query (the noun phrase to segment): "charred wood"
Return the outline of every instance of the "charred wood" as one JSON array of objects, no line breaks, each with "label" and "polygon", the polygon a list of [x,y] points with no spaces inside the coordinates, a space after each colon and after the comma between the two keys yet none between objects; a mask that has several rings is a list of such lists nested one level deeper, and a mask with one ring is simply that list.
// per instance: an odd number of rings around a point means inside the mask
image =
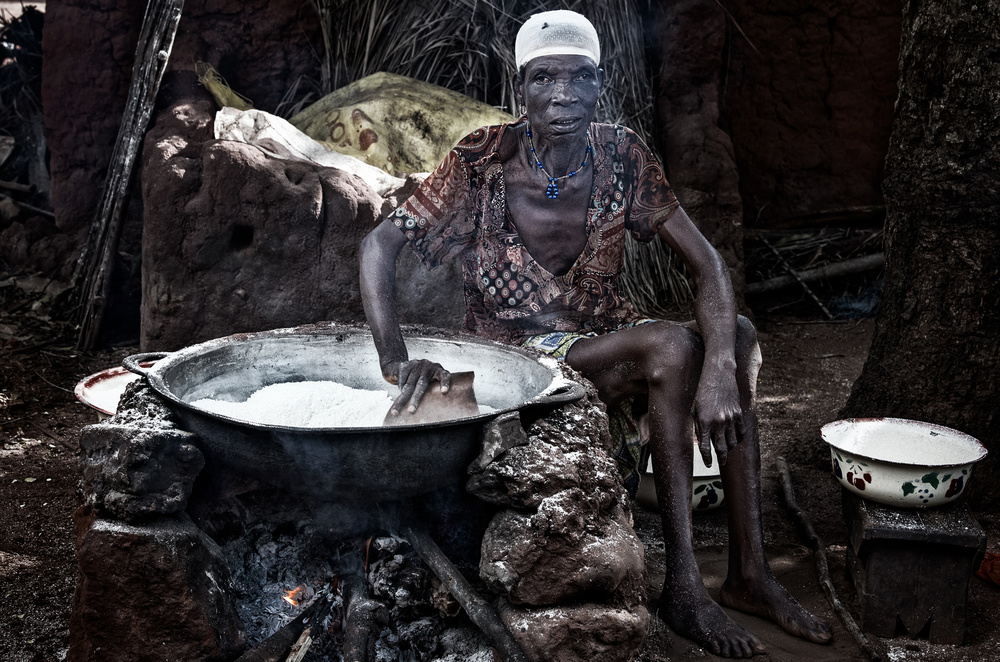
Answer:
[{"label": "charred wood", "polygon": [[316,624],[322,620],[318,617],[324,607],[329,614],[329,599],[317,599],[293,620],[256,646],[239,657],[235,662],[281,662],[285,660],[292,648],[307,629],[307,623],[311,625]]},{"label": "charred wood", "polygon": [[54,220],[55,216],[54,213],[50,211],[31,205],[9,197],[10,196],[0,196],[1,197],[9,199],[16,207],[24,211],[49,218]]},{"label": "charred wood", "polygon": [[[882,268],[885,262],[884,253],[879,253],[854,258],[812,269],[797,271],[799,279],[804,282],[849,275]],[[749,295],[765,294],[797,284],[797,280],[789,275],[784,275],[758,282],[748,283],[744,292]]]},{"label": "charred wood", "polygon": [[343,580],[343,590],[345,610],[345,619],[343,657],[345,662],[374,662],[376,658],[375,646],[383,626],[388,623],[388,617],[384,605],[372,598],[368,590],[366,578],[361,574],[349,574]]},{"label": "charred wood", "polygon": [[519,644],[501,620],[496,610],[478,594],[427,533],[408,526],[403,528],[403,534],[415,550],[441,581],[444,586],[458,601],[466,611],[469,617],[490,639],[505,662],[528,662],[528,658]]},{"label": "charred wood", "polygon": [[322,632],[323,626],[331,612],[333,604],[329,597],[323,597],[316,601],[321,604],[314,614],[309,620],[309,624],[292,646],[285,662],[301,662],[311,647],[313,641],[319,637]]},{"label": "charred wood", "polygon": [[17,192],[33,194],[37,191],[35,185],[27,185],[14,182],[0,180],[0,188]]},{"label": "charred wood", "polygon": [[769,242],[761,236],[761,240],[765,245],[774,255],[785,270],[799,285],[805,293],[820,309],[823,313],[826,319],[833,319],[833,316],[812,290],[805,282],[794,268],[788,263],[777,249]]}]

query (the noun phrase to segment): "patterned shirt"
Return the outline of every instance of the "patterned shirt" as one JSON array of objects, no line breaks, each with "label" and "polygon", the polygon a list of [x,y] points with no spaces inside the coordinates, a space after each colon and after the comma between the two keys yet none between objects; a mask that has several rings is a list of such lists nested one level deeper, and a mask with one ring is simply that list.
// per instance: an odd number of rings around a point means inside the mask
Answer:
[{"label": "patterned shirt", "polygon": [[508,343],[518,343],[528,336],[555,331],[585,331],[605,333],[636,321],[640,317],[615,285],[623,266],[626,230],[640,241],[650,241],[678,204],[658,164],[640,138],[626,127],[591,123],[594,176],[586,223],[587,244],[569,271],[561,276],[550,273],[533,259],[521,240],[507,207],[503,165],[497,152],[507,130],[523,129],[524,118],[514,123],[481,128],[462,140],[404,204],[389,216],[430,269],[453,257],[462,259],[467,310],[462,328],[470,333]]}]

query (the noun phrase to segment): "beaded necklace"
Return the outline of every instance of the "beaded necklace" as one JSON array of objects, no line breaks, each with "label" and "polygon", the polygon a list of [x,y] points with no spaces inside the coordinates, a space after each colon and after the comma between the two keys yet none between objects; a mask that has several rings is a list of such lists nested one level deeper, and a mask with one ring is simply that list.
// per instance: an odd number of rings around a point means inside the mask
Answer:
[{"label": "beaded necklace", "polygon": [[537,155],[532,140],[532,133],[529,125],[526,132],[530,151],[536,163],[538,169],[542,171],[547,178],[549,183],[546,189],[546,196],[550,199],[556,199],[559,194],[558,182],[563,179],[568,179],[573,177],[585,167],[592,152],[591,140],[589,130],[587,133],[587,146],[584,158],[578,169],[559,177],[554,177],[547,172]]}]

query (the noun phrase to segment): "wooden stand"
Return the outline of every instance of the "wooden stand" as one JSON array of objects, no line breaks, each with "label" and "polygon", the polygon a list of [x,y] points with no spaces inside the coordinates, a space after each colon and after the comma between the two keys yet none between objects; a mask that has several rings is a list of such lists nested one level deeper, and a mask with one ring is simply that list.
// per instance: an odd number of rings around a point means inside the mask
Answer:
[{"label": "wooden stand", "polygon": [[845,489],[842,493],[843,510],[850,537],[847,553],[848,569],[860,598],[861,630],[883,637],[896,636],[898,624],[911,637],[926,635],[934,643],[961,644],[964,638],[968,583],[976,563],[985,550],[987,536],[962,501],[926,510],[893,508],[862,499]]}]

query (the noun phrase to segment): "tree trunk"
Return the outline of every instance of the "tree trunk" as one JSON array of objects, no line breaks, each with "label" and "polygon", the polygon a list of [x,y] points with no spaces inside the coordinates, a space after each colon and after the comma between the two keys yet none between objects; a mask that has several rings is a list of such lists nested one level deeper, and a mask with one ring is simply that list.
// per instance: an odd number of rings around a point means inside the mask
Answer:
[{"label": "tree trunk", "polygon": [[894,416],[927,421],[959,429],[980,439],[991,451],[970,483],[974,506],[983,507],[1000,504],[1000,354],[1000,122],[997,117],[1000,106],[1000,0],[980,0],[973,4],[960,0],[911,0],[904,5],[899,91],[883,186],[887,210],[885,241],[886,280],[870,355],[843,412],[845,416]]}]

